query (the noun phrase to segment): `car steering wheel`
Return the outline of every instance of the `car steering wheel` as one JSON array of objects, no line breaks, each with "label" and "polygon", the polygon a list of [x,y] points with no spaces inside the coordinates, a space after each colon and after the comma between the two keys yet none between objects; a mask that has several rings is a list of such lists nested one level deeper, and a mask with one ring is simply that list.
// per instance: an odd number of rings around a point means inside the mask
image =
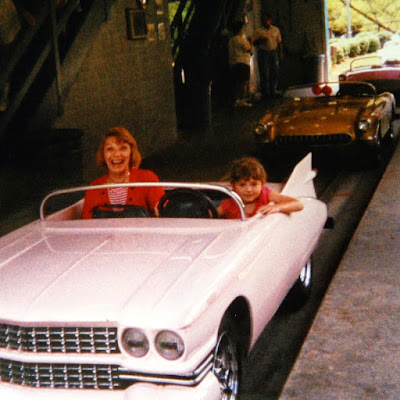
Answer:
[{"label": "car steering wheel", "polygon": [[216,207],[211,199],[201,191],[187,188],[179,188],[167,191],[158,204],[158,209],[160,217],[185,218],[218,218],[218,212]]}]

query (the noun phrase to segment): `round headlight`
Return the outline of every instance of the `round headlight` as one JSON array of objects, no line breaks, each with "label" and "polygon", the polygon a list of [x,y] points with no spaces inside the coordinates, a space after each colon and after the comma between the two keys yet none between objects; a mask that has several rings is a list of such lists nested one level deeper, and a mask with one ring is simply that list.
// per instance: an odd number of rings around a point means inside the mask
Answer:
[{"label": "round headlight", "polygon": [[264,124],[258,124],[254,130],[254,132],[256,135],[261,137],[265,140],[271,132],[273,127],[273,122],[270,121]]},{"label": "round headlight", "polygon": [[144,356],[148,353],[149,349],[149,342],[147,338],[144,333],[137,329],[130,328],[125,330],[122,336],[122,343],[125,350],[131,355],[139,358]]},{"label": "round headlight", "polygon": [[184,345],[183,341],[180,336],[173,332],[169,331],[161,331],[157,336],[155,342],[157,350],[161,356],[169,360],[175,360],[182,356],[184,349]]},{"label": "round headlight", "polygon": [[362,119],[364,120],[360,120],[358,124],[358,129],[362,131],[366,131],[370,129],[370,122],[366,119]]},{"label": "round headlight", "polygon": [[255,133],[255,134],[259,135],[263,135],[267,130],[265,126],[260,124],[261,125],[257,125],[254,131]]}]

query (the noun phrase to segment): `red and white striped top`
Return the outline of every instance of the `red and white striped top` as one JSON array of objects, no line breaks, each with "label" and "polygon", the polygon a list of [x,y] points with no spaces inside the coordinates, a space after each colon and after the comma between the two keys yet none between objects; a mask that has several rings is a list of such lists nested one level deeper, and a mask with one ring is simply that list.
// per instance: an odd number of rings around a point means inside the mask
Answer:
[{"label": "red and white striped top", "polygon": [[110,202],[110,204],[120,204],[125,205],[127,199],[128,187],[122,187],[118,186],[118,187],[108,189],[108,195]]}]

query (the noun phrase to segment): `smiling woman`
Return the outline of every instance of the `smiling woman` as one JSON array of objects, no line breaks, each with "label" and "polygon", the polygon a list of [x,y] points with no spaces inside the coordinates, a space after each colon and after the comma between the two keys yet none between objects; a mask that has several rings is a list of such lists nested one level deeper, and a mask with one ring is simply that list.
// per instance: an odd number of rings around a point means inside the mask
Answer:
[{"label": "smiling woman", "polygon": [[141,207],[147,210],[150,214],[154,214],[157,205],[164,193],[163,187],[155,187],[131,188],[118,186],[119,183],[136,182],[158,182],[159,179],[155,173],[149,170],[144,170],[139,168],[142,159],[135,139],[127,129],[120,127],[115,127],[110,129],[104,134],[97,153],[97,163],[101,166],[106,166],[109,172],[91,183],[92,185],[115,184],[115,187],[88,191],[85,196],[82,217],[88,219],[95,217],[94,211],[103,208],[109,209],[109,205],[133,205]]}]

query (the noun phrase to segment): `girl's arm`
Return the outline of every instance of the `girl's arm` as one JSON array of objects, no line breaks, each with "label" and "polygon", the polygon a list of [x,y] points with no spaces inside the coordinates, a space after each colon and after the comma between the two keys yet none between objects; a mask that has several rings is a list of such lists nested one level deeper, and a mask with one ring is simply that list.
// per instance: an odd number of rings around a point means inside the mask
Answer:
[{"label": "girl's arm", "polygon": [[222,209],[221,205],[217,206],[217,208],[218,214],[220,218],[224,218],[225,216],[223,208]]},{"label": "girl's arm", "polygon": [[260,213],[264,215],[276,213],[282,212],[281,213],[289,214],[293,212],[301,211],[304,207],[302,203],[298,200],[289,196],[286,196],[274,191],[269,191],[269,199],[272,203],[262,206],[258,208],[257,213]]}]

